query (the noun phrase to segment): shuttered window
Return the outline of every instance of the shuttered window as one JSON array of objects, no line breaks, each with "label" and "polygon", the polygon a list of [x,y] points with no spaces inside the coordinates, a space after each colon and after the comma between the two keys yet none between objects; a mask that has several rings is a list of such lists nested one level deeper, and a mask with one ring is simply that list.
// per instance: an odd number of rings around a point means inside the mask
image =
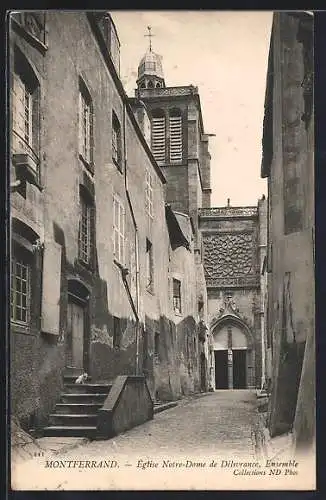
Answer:
[{"label": "shuttered window", "polygon": [[153,116],[152,121],[152,149],[153,155],[157,162],[165,162],[165,143],[166,139],[165,128],[165,116]]},{"label": "shuttered window", "polygon": [[170,145],[170,163],[178,162],[182,161],[182,118],[180,114],[174,114],[169,116],[169,123]]}]

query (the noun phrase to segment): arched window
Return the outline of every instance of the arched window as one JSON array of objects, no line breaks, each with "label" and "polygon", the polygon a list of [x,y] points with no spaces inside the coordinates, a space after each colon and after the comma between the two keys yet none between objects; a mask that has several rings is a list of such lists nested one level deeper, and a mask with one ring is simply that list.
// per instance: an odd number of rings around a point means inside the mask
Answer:
[{"label": "arched window", "polygon": [[169,121],[170,143],[170,162],[173,163],[182,161],[182,120],[181,111],[178,109],[171,109],[169,115]]},{"label": "arched window", "polygon": [[165,116],[164,111],[160,109],[157,109],[152,111],[152,134],[151,139],[152,149],[153,155],[157,162],[165,162],[165,143],[166,139],[165,126]]},{"label": "arched window", "polygon": [[148,82],[148,88],[154,88],[154,85],[152,81],[150,79]]},{"label": "arched window", "polygon": [[156,84],[156,88],[161,88],[161,84],[159,82]]},{"label": "arched window", "polygon": [[145,82],[142,82],[140,86],[140,88],[146,88]]}]

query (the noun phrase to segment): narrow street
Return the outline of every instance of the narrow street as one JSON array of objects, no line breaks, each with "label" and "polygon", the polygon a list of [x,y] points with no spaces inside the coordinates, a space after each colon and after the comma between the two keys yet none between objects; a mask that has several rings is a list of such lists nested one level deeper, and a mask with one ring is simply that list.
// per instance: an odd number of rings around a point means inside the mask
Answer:
[{"label": "narrow street", "polygon": [[[246,390],[220,391],[184,399],[175,407],[155,415],[153,420],[132,429],[112,439],[104,441],[90,441],[64,453],[44,455],[20,466],[17,475],[24,483],[24,488],[29,487],[37,489],[118,489],[154,488],[161,483],[163,489],[176,487],[179,481],[186,480],[187,484],[197,489],[198,484],[209,488],[207,481],[214,479],[211,490],[220,487],[216,482],[217,474],[220,482],[223,471],[222,460],[238,460],[252,463],[260,461],[255,452],[257,423],[256,397],[254,391]],[[89,465],[76,466],[68,461],[89,461]],[[225,465],[225,471],[232,483],[232,470]],[[108,461],[114,461],[112,469],[107,467]],[[212,460],[214,465],[209,467]]]}]

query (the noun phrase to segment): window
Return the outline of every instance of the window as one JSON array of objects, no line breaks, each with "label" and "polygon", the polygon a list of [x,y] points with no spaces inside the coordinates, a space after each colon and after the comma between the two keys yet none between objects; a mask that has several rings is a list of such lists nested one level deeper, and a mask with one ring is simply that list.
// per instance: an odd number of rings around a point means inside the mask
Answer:
[{"label": "window", "polygon": [[150,171],[146,169],[146,178],[145,197],[146,211],[151,218],[153,218],[153,178]]},{"label": "window", "polygon": [[154,339],[154,359],[157,361],[159,361],[160,355],[160,334],[157,332],[155,332]]},{"label": "window", "polygon": [[151,138],[153,155],[157,162],[165,162],[165,152],[166,148],[165,143],[166,139],[165,124],[165,118],[163,110],[154,110],[152,116],[152,136]]},{"label": "window", "polygon": [[121,172],[122,168],[121,162],[122,160],[121,137],[121,129],[119,121],[117,117],[113,111],[112,116],[112,157],[113,161],[119,169]]},{"label": "window", "polygon": [[80,196],[80,212],[79,235],[79,259],[83,262],[87,264],[91,263],[92,250],[93,246],[94,216],[94,207],[88,202],[84,196]]},{"label": "window", "polygon": [[173,306],[174,310],[176,313],[181,314],[182,311],[181,306],[181,283],[179,280],[175,279],[173,279]]},{"label": "window", "polygon": [[115,316],[113,318],[113,346],[114,348],[119,349],[121,345],[121,319]]},{"label": "window", "polygon": [[113,246],[115,258],[122,264],[124,264],[124,251],[125,229],[125,214],[123,204],[117,196],[114,196],[113,205]]},{"label": "window", "polygon": [[169,121],[170,143],[170,163],[178,162],[182,161],[182,121],[181,112],[176,109],[170,111]]},{"label": "window", "polygon": [[12,19],[16,22],[28,33],[33,36],[33,38],[39,40],[44,46],[46,43],[46,35],[45,26],[46,14],[43,12],[31,11],[29,12],[23,12],[11,13]]},{"label": "window", "polygon": [[39,136],[40,122],[39,113],[40,91],[39,83],[31,67],[22,53],[16,47],[14,56],[15,58],[12,85],[12,139],[13,155],[26,155],[24,162],[21,157],[18,162],[19,156],[15,159],[14,163],[24,163],[25,167],[31,174],[25,178],[31,183],[33,175],[37,182],[39,174]]},{"label": "window", "polygon": [[83,160],[90,166],[93,162],[93,107],[91,97],[85,85],[82,80],[80,80],[79,95],[79,123],[80,145],[80,154]]},{"label": "window", "polygon": [[153,251],[152,244],[146,237],[146,287],[148,291],[153,292],[153,276],[154,272],[153,267]]},{"label": "window", "polygon": [[146,70],[152,71],[156,71],[156,63],[154,62],[146,62]]},{"label": "window", "polygon": [[31,269],[27,259],[21,256],[13,255],[11,262],[11,306],[10,317],[12,321],[24,324],[28,324],[30,320],[30,304],[31,282]]}]

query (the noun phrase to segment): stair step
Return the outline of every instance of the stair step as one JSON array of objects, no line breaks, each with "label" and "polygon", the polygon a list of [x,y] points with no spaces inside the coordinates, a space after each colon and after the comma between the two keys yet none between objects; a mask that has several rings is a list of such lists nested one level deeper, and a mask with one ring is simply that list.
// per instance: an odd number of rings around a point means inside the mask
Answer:
[{"label": "stair step", "polygon": [[44,437],[56,436],[63,437],[61,436],[80,437],[86,437],[90,438],[96,436],[96,426],[49,426],[44,429]]},{"label": "stair step", "polygon": [[50,415],[50,424],[54,426],[58,426],[62,425],[70,427],[71,426],[89,426],[96,425],[97,421],[97,415],[91,414],[82,414],[78,415],[74,414],[60,414],[56,413]]},{"label": "stair step", "polygon": [[98,410],[104,405],[101,403],[57,403],[55,409],[58,414],[79,414],[77,415],[84,414],[97,414]]},{"label": "stair step", "polygon": [[60,403],[69,403],[67,404],[74,403],[101,403],[103,404],[107,396],[107,394],[103,393],[65,393],[61,395]]},{"label": "stair step", "polygon": [[64,389],[66,393],[72,393],[76,394],[77,393],[99,393],[108,394],[112,386],[112,384],[102,384],[96,383],[90,384],[92,383],[79,384],[71,383],[73,384],[67,383],[69,384],[65,384]]}]

